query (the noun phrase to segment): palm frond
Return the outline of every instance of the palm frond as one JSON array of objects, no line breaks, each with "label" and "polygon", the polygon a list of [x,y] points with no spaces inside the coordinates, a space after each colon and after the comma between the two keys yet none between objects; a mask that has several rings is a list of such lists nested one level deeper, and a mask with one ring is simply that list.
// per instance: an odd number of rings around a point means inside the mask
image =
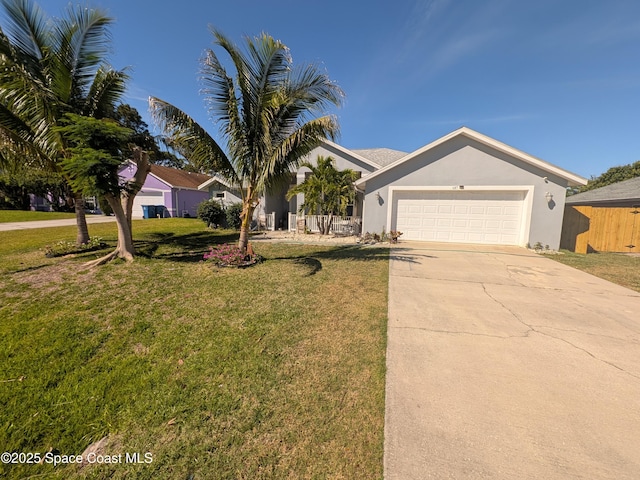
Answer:
[{"label": "palm frond", "polygon": [[[266,160],[258,181],[264,189],[269,190],[276,187],[283,175],[292,170],[300,167],[305,156],[320,144],[323,139],[330,139],[335,140],[339,130],[337,119],[333,116],[327,115],[309,121],[295,130],[288,137],[274,145],[271,156]],[[275,183],[269,178],[275,177]]]},{"label": "palm frond", "polygon": [[129,77],[127,69],[117,71],[107,67],[101,66],[97,71],[94,77],[82,108],[81,113],[86,116],[93,116],[99,118],[109,115],[112,111],[115,104],[121,100],[126,91],[126,83]]},{"label": "palm frond", "polygon": [[25,54],[35,58],[42,59],[45,53],[44,51],[49,45],[49,33],[50,21],[47,15],[40,8],[37,4],[29,0],[2,0],[2,4],[4,8],[4,21],[7,25],[6,34],[10,38],[11,42]]},{"label": "palm frond", "polygon": [[221,175],[235,186],[241,187],[242,183],[235,171],[232,164],[222,149],[212,137],[194,120],[180,109],[163,100],[150,96],[149,101],[151,114],[154,121],[161,129],[168,139],[170,145],[196,167],[213,171]]},{"label": "palm frond", "polygon": [[114,20],[101,10],[93,8],[86,8],[81,5],[69,5],[67,15],[56,22],[54,32],[55,60],[52,60],[52,70],[56,70],[53,76],[57,94],[65,102],[73,104],[87,94],[95,74],[109,52],[110,46],[109,27]]},{"label": "palm frond", "polygon": [[[27,124],[0,103],[0,143],[4,149],[8,149],[14,153],[22,156],[27,163],[29,162],[41,166],[51,166],[49,151],[44,150],[39,146],[42,142],[37,141],[37,133]],[[45,141],[44,146],[48,146]]]},{"label": "palm frond", "polygon": [[207,50],[202,60],[201,76],[200,79],[203,85],[202,93],[205,97],[205,102],[207,103],[210,116],[218,123],[220,132],[228,142],[233,142],[237,141],[237,132],[242,132],[243,128],[242,121],[239,110],[239,102],[235,95],[235,86],[232,78],[228,76],[225,70],[212,50]]}]

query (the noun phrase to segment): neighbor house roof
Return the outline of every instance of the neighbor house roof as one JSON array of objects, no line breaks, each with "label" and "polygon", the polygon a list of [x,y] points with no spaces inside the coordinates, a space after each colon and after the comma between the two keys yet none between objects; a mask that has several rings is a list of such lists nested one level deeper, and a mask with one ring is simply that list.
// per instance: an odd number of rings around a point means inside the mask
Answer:
[{"label": "neighbor house roof", "polygon": [[566,204],[581,204],[604,203],[629,202],[637,201],[640,204],[640,177],[630,179],[609,185],[592,190],[573,195],[566,198]]},{"label": "neighbor house roof", "polygon": [[372,149],[358,149],[350,150],[353,152],[372,161],[380,167],[383,167],[407,155],[407,152],[400,151],[387,148],[374,148]]},{"label": "neighbor house roof", "polygon": [[376,171],[356,181],[356,186],[361,186],[371,179],[383,174],[412,159],[439,146],[455,137],[464,136],[525,162],[544,170],[568,181],[568,184],[572,186],[585,185],[588,181],[586,179],[526,153],[466,127],[462,127],[414,151]]},{"label": "neighbor house roof", "polygon": [[213,175],[204,182],[199,185],[198,188],[200,190],[205,190],[209,188],[209,186],[215,183],[218,183],[230,189],[232,188],[230,182],[218,174],[213,172]]},{"label": "neighbor house roof", "polygon": [[151,167],[150,173],[173,188],[184,188],[197,190],[199,185],[205,182],[211,178],[209,175],[199,173],[195,173],[168,167],[152,164]]}]

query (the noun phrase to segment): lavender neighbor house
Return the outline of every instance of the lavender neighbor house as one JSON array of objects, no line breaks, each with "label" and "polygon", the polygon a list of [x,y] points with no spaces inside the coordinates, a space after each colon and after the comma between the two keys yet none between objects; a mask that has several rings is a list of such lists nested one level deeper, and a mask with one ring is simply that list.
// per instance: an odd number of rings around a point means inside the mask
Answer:
[{"label": "lavender neighbor house", "polygon": [[[144,211],[143,206],[155,206],[153,216],[170,217],[196,217],[198,204],[210,197],[207,191],[198,190],[198,186],[210,179],[210,176],[157,165],[151,165],[151,169],[142,188],[135,197],[133,211],[133,218],[144,218]],[[132,161],[121,167],[120,176],[124,178],[130,178],[135,172],[136,166]]]}]

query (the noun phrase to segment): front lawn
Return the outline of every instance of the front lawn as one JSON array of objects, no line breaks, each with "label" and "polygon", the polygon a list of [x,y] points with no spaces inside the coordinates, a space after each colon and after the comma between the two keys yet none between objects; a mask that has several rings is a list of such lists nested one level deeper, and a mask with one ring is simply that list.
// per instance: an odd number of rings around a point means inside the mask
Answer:
[{"label": "front lawn", "polygon": [[[234,239],[234,233],[207,231],[198,220],[167,219],[159,221],[134,221],[134,236],[142,256],[132,264],[117,262],[88,271],[81,265],[97,253],[45,260],[39,248],[62,237],[73,239],[76,231],[71,227],[2,233],[0,272],[0,443],[5,451],[78,455],[90,444],[108,435],[105,456],[120,463],[85,466],[0,465],[0,478],[128,478],[227,479],[282,478],[382,478],[388,261],[388,249],[254,243],[254,248],[266,261],[247,269],[217,269],[199,261],[209,245]],[[114,245],[116,224],[90,225],[90,233]],[[125,462],[138,452],[141,464]]]},{"label": "front lawn", "polygon": [[549,255],[549,257],[557,261],[626,287],[640,292],[640,256],[634,256],[625,254],[611,253],[600,253],[580,254],[564,251],[562,255]]},{"label": "front lawn", "polygon": [[75,218],[75,213],[55,212],[27,211],[19,210],[0,210],[0,223],[15,222],[49,220],[65,219],[70,218]]}]

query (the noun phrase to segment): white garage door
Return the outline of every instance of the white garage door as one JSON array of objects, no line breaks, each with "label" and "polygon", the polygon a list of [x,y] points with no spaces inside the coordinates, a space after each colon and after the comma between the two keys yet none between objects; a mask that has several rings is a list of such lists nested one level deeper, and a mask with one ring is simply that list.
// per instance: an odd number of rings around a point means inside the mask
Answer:
[{"label": "white garage door", "polygon": [[143,212],[142,205],[164,205],[164,196],[162,191],[155,191],[141,190],[134,199],[134,203],[133,207],[132,216],[134,218],[143,218]]},{"label": "white garage door", "polygon": [[525,191],[470,191],[456,190],[454,191],[399,191],[394,193],[394,204],[395,226],[392,220],[392,228],[403,232],[402,239],[428,241],[491,244],[520,244],[521,237]]}]

